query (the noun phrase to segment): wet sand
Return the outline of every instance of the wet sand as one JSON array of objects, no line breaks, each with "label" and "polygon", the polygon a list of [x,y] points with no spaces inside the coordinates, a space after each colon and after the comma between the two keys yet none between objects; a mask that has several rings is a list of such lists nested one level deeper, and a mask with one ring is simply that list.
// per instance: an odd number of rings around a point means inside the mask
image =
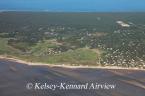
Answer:
[{"label": "wet sand", "polygon": [[[112,69],[92,68],[68,68],[56,66],[38,65],[34,65],[26,64],[9,60],[5,59],[0,59],[0,96],[145,96],[145,71],[143,70],[137,70],[129,69],[131,70],[123,69]],[[91,83],[95,83],[95,82],[99,83],[103,83],[116,84],[116,88],[115,89],[107,90],[58,90],[54,91],[50,90],[36,90],[32,89],[30,90],[26,89],[26,84],[31,82],[32,83],[41,83],[56,84],[61,82],[70,83]]]}]

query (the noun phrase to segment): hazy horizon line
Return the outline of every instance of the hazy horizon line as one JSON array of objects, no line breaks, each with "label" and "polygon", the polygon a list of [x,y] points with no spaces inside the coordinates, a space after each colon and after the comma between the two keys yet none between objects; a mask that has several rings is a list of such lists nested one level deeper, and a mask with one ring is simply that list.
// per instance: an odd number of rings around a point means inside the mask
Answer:
[{"label": "hazy horizon line", "polygon": [[141,12],[145,12],[145,10],[143,11],[71,11],[57,10],[2,10],[4,9],[0,10],[0,12],[66,12],[67,13],[72,12],[77,13],[81,13],[85,12],[90,13],[103,12],[103,13],[106,12],[110,12],[108,13],[112,12],[114,13],[117,12],[121,12],[119,13],[127,12],[136,13]]}]

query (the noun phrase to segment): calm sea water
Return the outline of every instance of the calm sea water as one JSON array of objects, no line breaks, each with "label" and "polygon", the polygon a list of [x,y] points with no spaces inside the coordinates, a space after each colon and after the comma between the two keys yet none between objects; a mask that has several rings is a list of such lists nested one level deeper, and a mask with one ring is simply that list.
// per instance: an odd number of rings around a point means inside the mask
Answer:
[{"label": "calm sea water", "polygon": [[[0,96],[145,96],[145,87],[144,89],[145,83],[145,71],[122,70],[117,69],[117,70],[96,69],[88,69],[90,68],[84,69],[79,68],[77,69],[70,69],[58,67],[34,66],[29,66],[25,64],[22,64],[6,60],[4,60],[0,59]],[[40,83],[43,87],[46,82],[49,85],[55,85],[53,84],[60,85],[61,83],[72,84],[84,84],[88,83],[90,87],[91,83],[95,84],[111,84],[116,85],[115,89],[104,89],[78,90],[59,90],[59,87],[58,89],[53,91],[49,89],[35,90],[33,84],[35,84],[36,83]],[[32,85],[32,89],[27,89],[26,85],[31,83]]]},{"label": "calm sea water", "polygon": [[96,11],[145,11],[145,5],[144,7],[145,1],[145,0],[0,0],[0,10],[20,10],[43,11],[66,11],[70,12],[75,11],[89,11],[87,12]]}]

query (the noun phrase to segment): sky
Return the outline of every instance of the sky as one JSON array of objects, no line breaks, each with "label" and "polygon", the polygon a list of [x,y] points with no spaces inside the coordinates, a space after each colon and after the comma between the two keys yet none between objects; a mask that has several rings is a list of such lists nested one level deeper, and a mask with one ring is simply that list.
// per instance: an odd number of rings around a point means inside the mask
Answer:
[{"label": "sky", "polygon": [[0,0],[0,8],[1,12],[3,9],[4,11],[7,10],[24,11],[52,11],[75,12],[115,12],[113,11],[122,12],[137,12],[139,11],[144,12],[145,10],[145,0]]}]

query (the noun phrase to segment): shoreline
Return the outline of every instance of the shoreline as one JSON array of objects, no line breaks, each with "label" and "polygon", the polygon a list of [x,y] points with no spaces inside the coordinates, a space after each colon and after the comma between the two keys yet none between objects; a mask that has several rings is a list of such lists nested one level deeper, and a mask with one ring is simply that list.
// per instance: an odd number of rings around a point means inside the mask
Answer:
[{"label": "shoreline", "polygon": [[30,62],[26,61],[13,57],[9,57],[0,55],[0,59],[6,60],[19,63],[28,65],[33,66],[42,66],[57,67],[67,68],[74,69],[83,68],[84,69],[89,68],[94,69],[98,68],[96,69],[117,69],[132,70],[138,70],[145,71],[145,69],[135,68],[136,67],[132,68],[119,67],[115,66],[105,66],[107,67],[99,66],[87,66],[89,65],[82,66],[84,65],[75,66],[67,64],[61,64],[63,65],[59,64],[53,64],[38,62]]}]

